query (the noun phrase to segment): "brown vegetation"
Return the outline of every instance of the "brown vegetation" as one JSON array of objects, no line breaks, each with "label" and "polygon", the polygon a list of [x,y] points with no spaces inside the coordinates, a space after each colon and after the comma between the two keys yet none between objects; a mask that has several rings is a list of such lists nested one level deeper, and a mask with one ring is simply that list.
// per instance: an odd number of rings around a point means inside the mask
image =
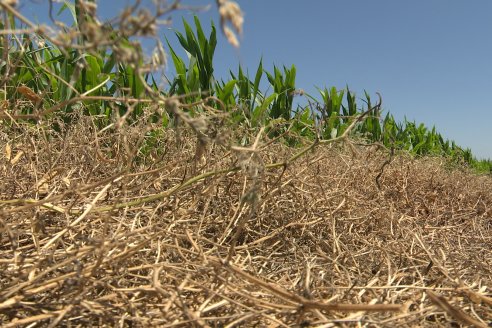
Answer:
[{"label": "brown vegetation", "polygon": [[[49,326],[201,326],[208,327],[257,326],[337,326],[398,327],[475,325],[482,328],[492,321],[492,248],[492,178],[473,175],[436,158],[416,159],[399,154],[387,166],[388,152],[374,148],[336,144],[321,146],[287,166],[272,168],[266,164],[285,160],[296,151],[277,142],[270,143],[266,136],[251,139],[252,148],[222,147],[220,141],[197,154],[194,134],[184,127],[177,138],[175,129],[157,130],[143,118],[130,126],[97,130],[90,117],[82,117],[72,126],[46,121],[33,125],[18,123],[0,133],[1,164],[0,205],[0,321],[3,327],[25,326],[34,322]],[[239,131],[229,140],[236,140],[247,131]]]}]

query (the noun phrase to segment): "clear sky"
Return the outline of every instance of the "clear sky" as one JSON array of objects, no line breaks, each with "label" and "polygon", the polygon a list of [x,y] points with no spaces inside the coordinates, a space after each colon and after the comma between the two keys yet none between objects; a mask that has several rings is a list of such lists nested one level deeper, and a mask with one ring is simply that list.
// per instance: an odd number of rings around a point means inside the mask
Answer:
[{"label": "clear sky", "polygon": [[[297,66],[297,87],[316,95],[315,86],[344,88],[347,84],[361,98],[365,89],[372,95],[379,91],[383,97],[383,108],[393,114],[397,120],[407,119],[425,123],[429,127],[434,125],[443,136],[456,141],[459,146],[471,148],[475,156],[482,158],[492,158],[492,107],[490,97],[492,93],[492,0],[415,0],[411,1],[377,0],[366,1],[360,0],[237,0],[245,14],[245,24],[240,50],[234,50],[220,34],[215,59],[217,77],[226,77],[231,68],[235,73],[239,62],[253,75],[261,57],[268,71],[274,65]],[[129,1],[103,0],[98,2],[102,14],[116,15]],[[218,26],[217,10],[213,7],[209,12],[199,13],[205,28],[212,18]],[[182,29],[181,16],[192,19],[192,13],[184,11],[173,13],[173,28]],[[215,1],[182,0],[183,4],[210,4],[215,7]],[[161,32],[173,41],[173,32],[165,28]],[[27,0],[21,2],[26,10],[33,4]],[[151,0],[144,0],[143,4],[150,4]]]}]

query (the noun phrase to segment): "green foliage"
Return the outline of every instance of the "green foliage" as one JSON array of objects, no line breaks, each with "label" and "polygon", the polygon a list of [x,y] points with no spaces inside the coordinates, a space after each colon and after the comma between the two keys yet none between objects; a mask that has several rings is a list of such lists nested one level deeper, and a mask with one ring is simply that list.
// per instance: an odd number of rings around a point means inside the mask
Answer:
[{"label": "green foliage", "polygon": [[187,53],[189,58],[188,65],[177,54],[168,41],[167,42],[176,72],[176,77],[172,83],[170,88],[169,93],[182,95],[189,94],[194,94],[196,99],[198,93],[199,97],[203,97],[207,94],[213,95],[214,89],[218,84],[214,85],[213,66],[213,58],[217,42],[216,33],[216,29],[213,23],[211,25],[211,32],[208,39],[206,38],[199,19],[195,16],[194,18],[196,33],[192,30],[190,25],[183,19],[183,24],[185,31],[185,35],[177,31],[175,33],[180,44]]},{"label": "green foliage", "polygon": [[[260,60],[253,79],[239,66],[237,73],[230,72],[231,79],[218,81],[214,77],[213,59],[217,43],[216,28],[212,22],[210,35],[206,37],[199,20],[195,15],[193,28],[183,19],[184,33],[175,32],[178,41],[187,55],[187,59],[182,59],[167,40],[168,48],[175,71],[175,76],[164,94],[183,96],[182,101],[190,103],[214,95],[225,107],[215,102],[217,109],[224,108],[229,111],[233,124],[245,125],[252,130],[267,127],[270,136],[278,136],[285,132],[284,140],[294,146],[303,138],[314,139],[330,139],[341,135],[353,123],[357,116],[370,109],[364,119],[356,125],[353,133],[369,142],[379,142],[387,147],[406,151],[417,156],[442,156],[459,165],[466,165],[480,172],[492,172],[492,160],[476,160],[469,149],[462,149],[452,141],[446,140],[435,129],[406,120],[398,123],[389,112],[382,119],[380,106],[372,102],[369,94],[364,91],[363,106],[358,105],[356,95],[347,87],[339,91],[335,87],[318,89],[320,100],[307,94],[311,105],[294,107],[296,67],[273,68],[273,72],[265,71],[262,60]],[[6,34],[0,35],[0,58],[8,58],[9,63],[0,62],[0,74],[6,77],[6,97],[14,101],[21,96],[16,90],[19,86],[24,85],[43,97],[42,106],[49,107],[80,96],[80,106],[66,105],[61,114],[71,113],[75,108],[83,108],[84,114],[102,116],[108,119],[116,107],[122,116],[128,109],[126,104],[101,100],[85,100],[83,96],[146,98],[145,87],[158,90],[154,77],[150,74],[143,78],[140,73],[141,59],[130,61],[121,53],[142,53],[141,49],[126,37],[107,27],[115,42],[113,49],[101,48],[82,53],[76,48],[60,48],[39,35],[24,34],[5,43]],[[74,27],[91,21],[91,17],[80,16],[77,0],[74,5],[66,0],[61,10],[69,10],[73,17]],[[7,22],[0,22],[0,29],[16,29],[16,21],[10,13]],[[269,94],[261,92],[260,87],[264,75],[272,90]],[[140,115],[145,109],[141,104],[132,109],[134,117]],[[86,41],[82,36],[77,42],[82,45]],[[167,126],[168,118],[164,117],[162,125]],[[152,134],[148,140],[158,140]],[[33,109],[25,109],[27,114]]]},{"label": "green foliage", "polygon": [[295,88],[296,69],[294,65],[289,69],[283,66],[283,73],[274,65],[274,73],[265,72],[269,81],[273,88],[274,92],[277,96],[272,103],[270,110],[270,118],[275,119],[282,118],[286,121],[290,120],[293,109],[293,100]]},{"label": "green foliage", "polygon": [[[14,101],[22,96],[16,91],[18,86],[24,85],[38,94],[44,99],[44,107],[65,102],[75,97],[92,96],[110,97],[123,96],[138,98],[144,94],[144,83],[136,71],[137,63],[130,63],[118,59],[117,53],[107,48],[103,48],[89,52],[81,52],[76,48],[61,48],[39,35],[32,35],[24,34],[18,39],[12,38],[7,50],[3,48],[4,42],[1,42],[0,55],[5,51],[9,51],[9,77],[7,89],[7,97]],[[73,112],[75,108],[83,108],[85,114],[110,116],[115,106],[109,106],[108,101],[98,100],[81,100],[80,105],[75,106],[69,105],[63,108],[62,113],[67,114]],[[125,50],[129,53],[141,53],[141,49],[125,37],[119,35],[117,45],[119,51]],[[73,5],[66,0],[59,13],[67,10],[71,12],[75,27],[78,22],[77,0]],[[139,116],[142,110],[142,105],[137,105],[132,113]],[[15,21],[12,17],[9,24],[12,30],[16,30]],[[127,110],[127,106],[121,105],[119,109],[122,116]],[[4,64],[1,68],[2,74],[6,74],[8,65]],[[80,37],[77,44],[81,45],[86,41]],[[28,109],[21,114],[30,114]]]}]

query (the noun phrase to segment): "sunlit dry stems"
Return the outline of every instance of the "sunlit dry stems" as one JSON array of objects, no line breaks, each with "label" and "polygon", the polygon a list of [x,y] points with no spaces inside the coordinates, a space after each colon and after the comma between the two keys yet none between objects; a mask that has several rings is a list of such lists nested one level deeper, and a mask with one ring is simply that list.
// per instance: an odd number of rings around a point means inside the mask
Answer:
[{"label": "sunlit dry stems", "polygon": [[162,44],[160,41],[158,41],[155,48],[153,49],[149,64],[151,70],[156,69],[160,67],[166,67],[167,65],[167,56]]},{"label": "sunlit dry stems", "polygon": [[14,7],[18,5],[18,1],[16,0],[3,0],[0,2],[2,2],[10,6]]},{"label": "sunlit dry stems", "polygon": [[92,16],[93,20],[95,18],[97,11],[97,5],[95,2],[85,1],[78,1],[80,8],[83,12],[85,14]]},{"label": "sunlit dry stems", "polygon": [[228,26],[224,26],[223,28],[223,32],[226,37],[226,38],[230,44],[237,48],[238,46],[239,48],[239,42],[235,34]]},{"label": "sunlit dry stems", "polygon": [[219,10],[222,19],[226,20],[231,22],[236,31],[240,34],[242,33],[242,27],[244,19],[243,18],[243,14],[238,4],[234,2],[230,1],[224,1]]},{"label": "sunlit dry stems", "polygon": [[221,28],[229,43],[236,47],[239,47],[239,43],[237,39],[236,34],[226,25],[229,21],[234,30],[240,35],[242,34],[243,28],[242,28],[244,21],[243,13],[237,3],[233,1],[225,0],[217,0],[217,4],[219,9],[219,13],[221,21]]}]

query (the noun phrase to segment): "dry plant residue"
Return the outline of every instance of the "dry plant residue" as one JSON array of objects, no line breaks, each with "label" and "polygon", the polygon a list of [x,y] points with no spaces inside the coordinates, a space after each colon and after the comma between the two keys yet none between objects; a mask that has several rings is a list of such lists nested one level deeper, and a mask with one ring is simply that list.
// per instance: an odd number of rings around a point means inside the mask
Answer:
[{"label": "dry plant residue", "polygon": [[[319,148],[283,169],[265,169],[266,164],[286,159],[294,151],[276,142],[266,146],[263,139],[251,153],[229,153],[227,147],[209,146],[198,163],[195,154],[196,139],[184,129],[178,143],[172,130],[161,132],[147,149],[144,145],[151,137],[139,123],[116,131],[96,131],[87,117],[67,130],[58,122],[61,134],[37,126],[19,125],[1,134],[0,193],[0,322],[3,327],[27,326],[35,321],[41,325],[163,327],[310,326],[423,327],[470,325],[486,327],[492,320],[492,179],[449,167],[435,159],[413,159],[398,155],[384,169],[378,189],[375,179],[388,155],[379,151],[357,148],[357,155],[337,145]],[[218,171],[186,185],[190,178],[214,171]],[[242,168],[228,173],[217,172],[235,166]]]}]

